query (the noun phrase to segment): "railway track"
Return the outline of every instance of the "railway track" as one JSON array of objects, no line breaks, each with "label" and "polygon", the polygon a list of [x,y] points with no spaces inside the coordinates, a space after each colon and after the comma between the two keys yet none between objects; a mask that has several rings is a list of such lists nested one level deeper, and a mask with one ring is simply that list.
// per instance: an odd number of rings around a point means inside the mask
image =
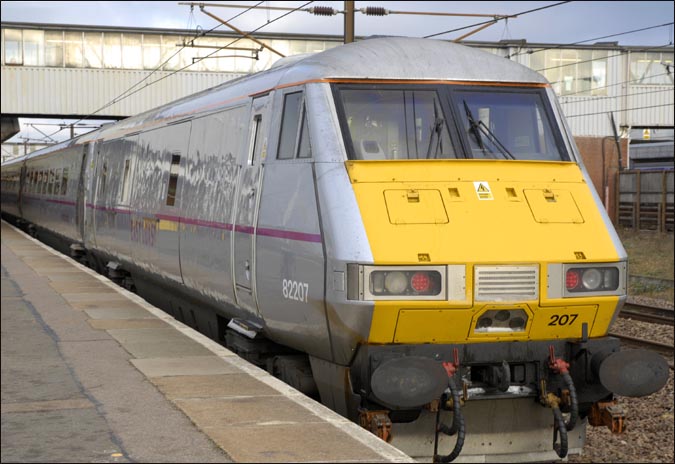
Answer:
[{"label": "railway track", "polygon": [[620,317],[652,323],[666,325],[675,326],[675,311],[671,308],[664,308],[646,305],[642,305],[633,303],[626,303],[620,313]]},{"label": "railway track", "polygon": [[665,279],[645,276],[633,275],[629,275],[629,281],[630,283],[659,288],[666,288],[675,286],[675,281],[669,279]]},{"label": "railway track", "polygon": [[675,346],[671,344],[663,343],[649,340],[642,338],[635,337],[622,334],[614,333],[610,332],[609,335],[620,339],[629,343],[629,344],[636,345],[673,357],[675,350]]}]

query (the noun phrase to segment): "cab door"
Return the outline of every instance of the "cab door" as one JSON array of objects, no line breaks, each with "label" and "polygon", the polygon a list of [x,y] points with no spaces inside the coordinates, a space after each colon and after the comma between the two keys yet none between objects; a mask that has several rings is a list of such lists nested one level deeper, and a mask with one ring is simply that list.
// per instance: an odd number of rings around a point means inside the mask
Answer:
[{"label": "cab door", "polygon": [[268,132],[270,116],[271,99],[269,94],[253,99],[249,122],[249,140],[245,159],[241,160],[241,167],[236,196],[236,203],[233,212],[233,222],[232,247],[234,284],[236,301],[239,306],[255,315],[259,315],[256,294],[255,243],[260,194],[264,172],[263,161],[267,154]]}]

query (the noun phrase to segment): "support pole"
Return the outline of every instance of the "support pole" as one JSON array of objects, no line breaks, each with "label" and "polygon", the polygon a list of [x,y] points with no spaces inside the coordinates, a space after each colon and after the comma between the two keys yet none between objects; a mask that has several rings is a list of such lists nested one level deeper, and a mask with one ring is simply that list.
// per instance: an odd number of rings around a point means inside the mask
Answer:
[{"label": "support pole", "polygon": [[354,1],[344,1],[344,44],[350,43],[354,42],[354,15],[355,11],[354,6]]}]

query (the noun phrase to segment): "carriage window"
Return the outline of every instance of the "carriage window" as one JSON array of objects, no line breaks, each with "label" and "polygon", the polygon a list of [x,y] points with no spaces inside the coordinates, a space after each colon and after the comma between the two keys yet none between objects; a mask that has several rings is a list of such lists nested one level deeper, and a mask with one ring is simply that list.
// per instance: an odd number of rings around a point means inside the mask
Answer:
[{"label": "carriage window", "polygon": [[172,159],[170,169],[169,183],[167,192],[166,205],[170,206],[174,206],[176,197],[180,163],[181,155],[172,155]]},{"label": "carriage window", "polygon": [[65,195],[67,194],[68,176],[69,172],[69,168],[65,167],[64,169],[63,167],[63,176],[61,186],[61,195]]},{"label": "carriage window", "polygon": [[353,158],[367,160],[430,159],[449,158],[456,158],[456,154],[449,135],[448,123],[436,90],[407,90],[363,89],[341,88],[339,92],[344,113],[342,127],[347,129],[353,150]]},{"label": "carriage window", "polygon": [[51,195],[53,193],[53,189],[55,177],[55,173],[53,169],[52,168],[49,172],[47,191],[48,192],[46,193]]},{"label": "carriage window", "polygon": [[99,196],[102,196],[101,197],[105,194],[107,177],[107,164],[108,163],[104,162],[102,168],[100,177],[99,190]]},{"label": "carriage window", "polygon": [[122,196],[121,199],[121,203],[125,204],[128,203],[129,199],[130,183],[129,179],[130,171],[130,159],[126,159],[124,164],[123,183],[121,192]]},{"label": "carriage window", "polygon": [[491,89],[490,91],[482,90],[455,90],[453,97],[473,158],[484,159],[506,159],[559,161],[563,158],[556,142],[556,138],[545,110],[543,99],[538,91],[508,91]]},{"label": "carriage window", "polygon": [[253,121],[254,127],[251,133],[250,150],[248,154],[247,163],[248,166],[252,166],[253,164],[256,153],[260,148],[261,137],[260,130],[262,123],[262,115],[254,115]]},{"label": "carriage window", "polygon": [[60,169],[56,169],[54,179],[54,189],[53,193],[56,195],[60,195],[61,174],[61,169],[59,168]]}]

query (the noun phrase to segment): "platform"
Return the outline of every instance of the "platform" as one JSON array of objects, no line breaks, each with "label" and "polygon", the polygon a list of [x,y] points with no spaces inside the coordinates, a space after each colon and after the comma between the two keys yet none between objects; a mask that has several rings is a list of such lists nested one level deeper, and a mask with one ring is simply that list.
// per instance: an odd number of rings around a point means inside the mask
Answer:
[{"label": "platform", "polygon": [[1,327],[2,361],[1,384],[2,462],[415,462],[411,458],[355,424],[305,396],[128,291],[2,221],[1,237],[2,275]]}]

